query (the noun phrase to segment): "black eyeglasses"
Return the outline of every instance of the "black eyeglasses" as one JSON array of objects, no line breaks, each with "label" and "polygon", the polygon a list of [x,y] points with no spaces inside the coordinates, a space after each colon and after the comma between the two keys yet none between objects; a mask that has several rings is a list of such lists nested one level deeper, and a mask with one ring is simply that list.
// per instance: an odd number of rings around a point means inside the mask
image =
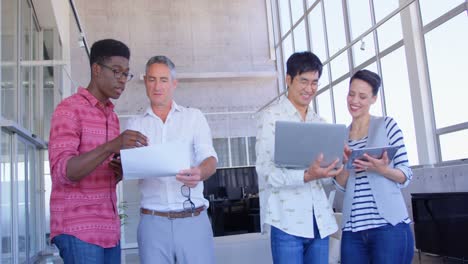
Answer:
[{"label": "black eyeglasses", "polygon": [[183,207],[184,211],[190,211],[193,217],[195,206],[190,197],[191,191],[190,187],[186,186],[187,185],[182,185],[181,188],[181,194],[186,198],[187,198],[183,203]]},{"label": "black eyeglasses", "polygon": [[101,63],[96,63],[99,65],[107,69],[111,70],[114,74],[114,76],[115,78],[120,80],[122,77],[123,75],[125,78],[126,83],[132,79],[134,75],[128,72],[126,72],[120,71],[111,67]]}]

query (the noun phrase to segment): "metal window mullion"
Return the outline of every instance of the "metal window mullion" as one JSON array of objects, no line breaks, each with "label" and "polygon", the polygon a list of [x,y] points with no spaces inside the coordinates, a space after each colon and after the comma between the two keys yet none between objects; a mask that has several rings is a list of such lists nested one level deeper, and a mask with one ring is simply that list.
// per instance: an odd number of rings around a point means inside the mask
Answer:
[{"label": "metal window mullion", "polygon": [[[377,28],[376,28],[372,31],[374,42],[375,56],[377,68],[377,70],[382,79],[384,78],[382,69],[380,53],[379,41],[378,40]],[[387,115],[386,103],[385,98],[385,87],[384,82],[381,83],[380,94],[381,108],[383,116]],[[372,27],[375,27],[376,25],[375,6],[374,8],[373,0],[369,0],[370,10],[371,19]]]},{"label": "metal window mullion", "polygon": [[307,49],[310,51],[312,51],[311,42],[309,31],[309,24],[308,17],[309,11],[308,13],[306,2],[308,0],[303,0],[303,7],[304,13],[303,18],[305,26],[306,39],[307,45]]},{"label": "metal window mullion", "polygon": [[291,33],[292,47],[294,52],[296,52],[295,43],[294,34],[293,29],[295,28],[294,26],[292,14],[291,0],[286,0],[288,1],[290,20],[290,30],[289,30]]},{"label": "metal window mullion", "polygon": [[[321,8],[323,29],[324,35],[324,42],[325,46],[326,60],[328,65],[327,69],[328,73],[328,89],[330,93],[330,104],[332,115],[332,122],[336,124],[336,113],[334,105],[334,95],[332,87],[332,75],[330,61],[329,59],[330,57],[329,45],[328,40],[328,34],[325,9],[324,2],[325,1],[320,1]],[[317,104],[317,96],[313,99],[316,101],[316,106]]]},{"label": "metal window mullion", "polygon": [[342,8],[344,23],[345,30],[346,46],[350,46],[349,47],[347,51],[348,62],[349,72],[352,72],[354,65],[353,53],[352,46],[347,45],[351,42],[351,30],[352,32],[350,17],[348,9],[348,1],[346,0],[342,0]]},{"label": "metal window mullion", "polygon": [[[280,74],[282,74],[284,80],[286,74],[283,67],[284,63],[284,57],[282,43],[284,41],[282,35],[281,25],[281,21],[278,1],[280,1],[281,0],[277,0],[275,1],[276,5],[276,18],[277,32],[278,32],[277,36],[279,37],[278,42],[279,43],[275,43],[275,51],[276,53],[276,48],[279,48],[280,54],[279,60],[280,62]],[[272,100],[265,105],[266,106],[273,102],[274,101],[283,94],[284,94],[287,89],[283,90],[282,88],[284,84],[279,82],[278,78],[277,81],[277,97]],[[277,71],[278,69],[278,59],[276,65]],[[262,106],[257,112],[261,111],[263,108]]]}]

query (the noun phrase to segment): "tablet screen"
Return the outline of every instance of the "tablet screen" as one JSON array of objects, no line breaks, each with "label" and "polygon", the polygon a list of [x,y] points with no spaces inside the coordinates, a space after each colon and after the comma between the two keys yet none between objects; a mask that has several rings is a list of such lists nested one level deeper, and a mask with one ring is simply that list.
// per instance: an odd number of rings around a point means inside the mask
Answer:
[{"label": "tablet screen", "polygon": [[387,151],[387,153],[389,160],[392,160],[396,153],[399,148],[398,146],[386,146],[384,147],[379,147],[365,148],[353,150],[350,156],[346,165],[347,170],[348,169],[354,169],[353,165],[352,165],[355,159],[358,159],[365,160],[364,156],[364,153],[366,153],[372,157],[380,159],[382,156],[384,151]]}]

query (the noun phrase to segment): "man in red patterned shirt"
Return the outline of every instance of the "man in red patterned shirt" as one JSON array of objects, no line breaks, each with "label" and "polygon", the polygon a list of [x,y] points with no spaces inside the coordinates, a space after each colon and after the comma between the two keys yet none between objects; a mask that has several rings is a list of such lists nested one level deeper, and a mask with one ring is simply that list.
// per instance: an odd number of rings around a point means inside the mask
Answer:
[{"label": "man in red patterned shirt", "polygon": [[87,88],[80,87],[77,93],[63,100],[57,107],[52,115],[49,146],[49,155],[52,180],[52,190],[50,200],[50,221],[52,242],[58,247],[65,263],[120,263],[120,222],[116,202],[116,185],[121,179],[120,168],[109,165],[113,156],[119,153],[121,149],[147,145],[147,138],[137,131],[127,130],[120,134],[119,122],[110,98],[118,99],[124,90],[126,84],[133,76],[129,71],[130,52],[127,46],[118,40],[104,39],[93,44],[90,56],[91,80]]}]

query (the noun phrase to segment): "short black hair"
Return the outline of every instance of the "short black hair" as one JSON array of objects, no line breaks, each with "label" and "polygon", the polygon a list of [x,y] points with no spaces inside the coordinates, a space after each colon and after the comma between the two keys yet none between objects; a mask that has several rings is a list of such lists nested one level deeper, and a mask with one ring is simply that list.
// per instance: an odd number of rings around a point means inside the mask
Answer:
[{"label": "short black hair", "polygon": [[318,72],[320,77],[322,73],[323,65],[319,58],[313,53],[308,51],[302,52],[297,52],[293,54],[288,58],[287,63],[287,75],[291,76],[292,80],[296,75],[299,75],[305,72]]},{"label": "short black hair", "polygon": [[354,79],[358,79],[364,81],[369,84],[372,88],[373,97],[374,95],[375,97],[378,93],[379,89],[381,85],[381,79],[379,75],[371,71],[364,69],[365,70],[360,70],[355,73],[351,78],[350,80],[350,84]]},{"label": "short black hair", "polygon": [[130,59],[130,51],[127,45],[117,40],[111,39],[104,39],[95,42],[91,47],[90,58],[90,65],[93,65],[95,63],[102,63],[106,61],[110,57],[114,56],[118,56]]}]

